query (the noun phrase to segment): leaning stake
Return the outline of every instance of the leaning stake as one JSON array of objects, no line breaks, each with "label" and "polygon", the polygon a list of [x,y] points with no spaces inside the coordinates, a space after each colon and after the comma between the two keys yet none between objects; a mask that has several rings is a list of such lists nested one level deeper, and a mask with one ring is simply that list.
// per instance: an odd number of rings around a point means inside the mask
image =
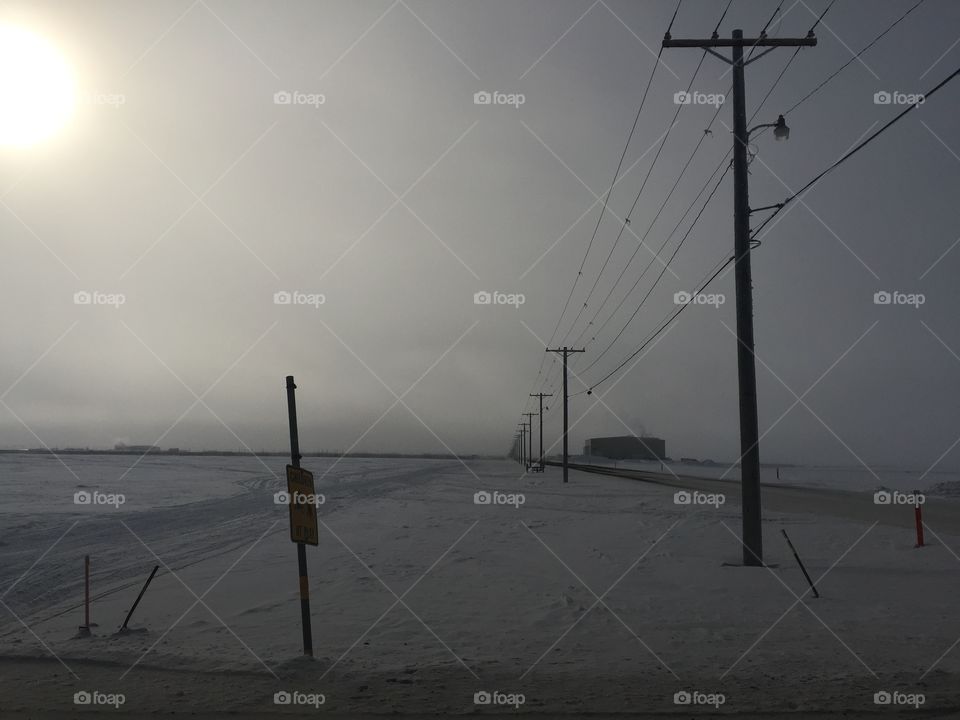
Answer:
[{"label": "leaning stake", "polygon": [[820,595],[801,560],[796,550],[784,529],[781,530],[781,531],[787,542],[795,558],[815,597],[820,599]]},{"label": "leaning stake", "polygon": [[152,581],[155,575],[159,569],[159,565],[155,565],[151,573],[139,593],[134,603],[128,613],[120,629],[120,632],[125,632],[128,628],[128,624],[134,612],[138,606],[149,585]]}]

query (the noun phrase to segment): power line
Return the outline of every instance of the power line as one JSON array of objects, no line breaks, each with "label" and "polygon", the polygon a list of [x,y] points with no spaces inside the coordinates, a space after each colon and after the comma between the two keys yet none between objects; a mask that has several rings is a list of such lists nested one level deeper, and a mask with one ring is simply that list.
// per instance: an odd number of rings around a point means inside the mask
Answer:
[{"label": "power line", "polygon": [[[759,232],[791,202],[795,200],[825,176],[845,162],[909,113],[916,109],[920,103],[914,103],[906,108],[868,137],[820,173],[785,200],[775,210],[753,233],[751,237],[755,238]],[[923,94],[924,101],[940,90],[960,74],[959,68],[929,91]]]},{"label": "power line", "polygon": [[[598,220],[564,305],[548,344],[552,344],[561,325],[574,293],[591,248],[594,242],[613,189],[617,182],[628,149],[636,130],[641,113],[660,62],[663,48],[661,47],[646,85],[632,126],[620,158],[612,181],[605,197]],[[667,28],[666,34],[670,33],[683,1],[679,0]],[[536,376],[537,379],[542,376],[546,357],[542,357]],[[547,372],[547,378],[556,362],[556,357]],[[538,386],[535,378],[534,389]],[[540,384],[541,389],[546,378]]]},{"label": "power line", "polygon": [[[640,116],[657,70],[661,62],[662,48],[661,47],[648,80],[629,135],[623,150],[615,172],[614,177],[606,194],[596,225],[581,262],[562,310],[548,344],[552,344],[555,338],[569,305],[598,232],[604,214],[621,169],[623,162],[639,121]],[[677,6],[668,27],[667,34],[669,34],[683,0],[678,0]]]},{"label": "power line", "polygon": [[[623,333],[639,312],[643,305],[658,285],[670,263],[675,257],[684,242],[690,234],[712,198],[729,169],[729,164],[717,184],[711,192],[706,202],[683,237],[671,256],[670,260],[665,264],[653,284],[641,300],[640,304],[614,338],[600,354],[594,358],[590,365],[583,369],[583,373],[590,369],[610,350],[613,344]],[[785,65],[759,104],[751,117],[750,122],[757,116],[771,95],[782,79],[797,55],[802,46],[798,46],[796,50]],[[726,161],[732,150],[729,150],[720,164],[711,175],[691,205],[685,212],[680,221],[664,242],[657,254],[657,258],[671,238],[711,181],[718,170]],[[614,310],[603,323],[597,333],[602,332],[603,329],[616,314],[652,265],[654,259],[651,259],[631,288],[624,296]],[[818,17],[808,32],[808,38],[812,36],[816,28],[837,0],[832,0]],[[764,26],[758,37],[758,41],[766,36],[766,32],[773,20],[777,15],[782,7],[781,3]],[[602,305],[601,309],[614,290],[619,282],[619,277]],[[712,125],[719,113],[721,107],[718,107],[710,124]],[[626,269],[636,254],[636,251],[619,276],[622,277]],[[754,43],[750,50],[751,56],[758,43]],[[590,342],[594,341],[595,337]]]},{"label": "power line", "polygon": [[[707,127],[699,138],[698,142],[690,156],[688,158],[674,184],[661,204],[653,219],[644,234],[640,239],[637,247],[629,258],[593,316],[574,341],[574,345],[579,344],[587,330],[591,327],[612,295],[615,291],[624,275],[640,250],[653,227],[665,208],[675,191],[705,139],[710,133],[712,127],[718,116],[722,106],[718,105],[716,110]],[[645,275],[653,263],[654,259],[659,259],[659,255],[702,195],[713,178],[713,177],[726,160],[726,155],[718,167],[713,172],[695,198],[682,215],[680,220],[656,253],[641,273],[639,278],[621,300],[617,307],[595,333],[601,332],[620,308]],[[766,32],[781,10],[783,2],[781,2],[773,12],[761,31],[758,40],[766,36]],[[754,114],[754,118],[766,101],[770,94],[779,82],[788,67],[790,63],[789,62],[771,87],[766,96],[758,107]],[[715,36],[719,27],[730,8],[732,0],[729,1],[715,28],[714,34]],[[639,193],[629,213],[626,217],[629,218],[632,214],[639,198]],[[695,78],[706,55],[705,51],[694,74]],[[750,57],[756,49],[756,43],[750,49]],[[825,10],[817,21],[817,24],[822,19],[826,12]],[[600,278],[599,274],[593,288],[595,288]],[[570,329],[571,333],[576,323],[576,319]],[[674,123],[676,121],[679,111],[674,117]],[[692,78],[688,91],[693,82]],[[617,241],[621,238],[618,234]],[[603,269],[602,267],[600,273],[602,275]],[[726,95],[730,92],[728,88]],[[727,156],[732,152],[728,151]],[[622,236],[623,228],[620,233]],[[610,250],[612,255],[613,249]],[[589,294],[587,300],[589,302]]]},{"label": "power line", "polygon": [[871,41],[852,57],[813,89],[790,108],[784,112],[784,116],[790,113],[819,91],[831,81],[847,67],[855,61],[859,59],[861,55],[871,48],[881,39],[915,10],[927,0],[918,0],[917,2]]},{"label": "power line", "polygon": [[[818,174],[787,199],[783,205],[779,208],[754,231],[751,237],[755,237],[783,208],[787,204],[796,199],[820,180],[849,159],[919,106],[919,104],[913,104],[905,109],[839,159]],[[670,321],[679,315],[688,305],[681,305],[670,316],[667,322],[663,324],[634,352],[609,373],[599,380],[591,385],[588,392],[593,390],[611,377],[647,346],[653,339],[663,331]],[[735,258],[731,257],[724,260],[717,270],[710,275],[709,279],[698,288],[697,294],[702,293]],[[960,67],[924,95],[925,98],[929,98],[957,77],[960,73]]]},{"label": "power line", "polygon": [[[563,336],[564,340],[572,333],[587,307],[601,279],[603,274],[627,227],[673,128],[677,123],[679,115],[684,105],[679,104],[671,122],[662,138],[660,145],[629,211],[625,216],[618,233],[607,256],[602,265],[590,290],[569,329]],[[631,263],[674,192],[707,134],[705,130],[694,150],[643,236],[639,241],[638,246],[628,261],[624,269]],[[685,91],[689,94],[704,62],[708,52],[704,51],[695,69]],[[714,35],[716,35],[734,0],[729,0],[715,26]],[[782,6],[782,1],[764,27],[760,35],[764,34]],[[610,292],[601,303],[600,310],[624,274],[622,270]],[[576,344],[599,312],[598,308],[598,312],[579,335]],[[719,113],[720,108],[718,104],[717,110],[707,129],[712,125]],[[665,37],[671,36],[669,27]]]}]

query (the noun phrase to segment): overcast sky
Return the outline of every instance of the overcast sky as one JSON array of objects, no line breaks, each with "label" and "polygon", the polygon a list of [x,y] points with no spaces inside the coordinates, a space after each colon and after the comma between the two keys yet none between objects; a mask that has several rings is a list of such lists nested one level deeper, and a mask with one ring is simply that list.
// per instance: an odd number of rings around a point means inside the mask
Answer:
[{"label": "overcast sky", "polygon": [[[2,447],[111,446],[117,442],[200,448],[284,449],[287,443],[284,375],[296,375],[303,449],[505,453],[530,391],[558,391],[556,367],[537,379],[538,368],[587,246],[673,10],[672,0],[525,0],[46,2],[6,3],[1,17],[47,37],[73,66],[82,99],[72,123],[53,140],[27,150],[5,150],[0,161],[0,232],[3,242],[0,380]],[[958,194],[960,81],[949,85],[782,213],[753,256],[762,462],[884,464],[959,467],[960,325]],[[592,435],[646,431],[665,438],[669,455],[735,459],[738,433],[733,275],[729,272],[711,287],[726,303],[691,307],[638,364],[571,403],[573,447]],[[960,3],[929,0],[789,117],[790,142],[756,135],[750,199],[754,208],[781,201],[901,109],[873,102],[877,91],[913,93],[930,89],[960,65]],[[715,111],[709,104],[684,106],[586,312],[571,334],[564,337],[616,238],[702,52],[668,48],[663,54],[616,188],[555,343],[576,338],[631,256]],[[693,285],[732,251],[732,187],[729,173],[657,288],[608,353],[586,370],[624,324],[663,265],[642,247],[605,308],[612,310],[651,260],[653,265],[616,315],[573,364],[572,393],[610,372],[674,307],[674,294]],[[914,0],[837,1],[817,30],[818,47],[800,50],[753,124],[773,121],[914,4]],[[728,102],[645,242],[668,259],[703,200],[668,242],[671,231],[731,146]],[[726,1],[684,0],[673,28],[674,37],[709,37]],[[777,49],[747,69],[747,113],[752,114],[795,50]],[[772,0],[735,0],[719,32],[756,34],[778,4]],[[829,0],[787,0],[771,33],[803,37]],[[725,64],[708,55],[692,87],[705,94],[729,91]],[[874,304],[877,291],[923,293],[923,306]],[[475,292],[522,293],[522,306],[474,304]],[[122,306],[75,303],[82,292],[122,294]],[[475,104],[475,92],[522,94],[515,104]],[[558,436],[561,406],[554,397],[545,425],[548,444]],[[281,292],[300,292],[301,304],[275,304]]]}]

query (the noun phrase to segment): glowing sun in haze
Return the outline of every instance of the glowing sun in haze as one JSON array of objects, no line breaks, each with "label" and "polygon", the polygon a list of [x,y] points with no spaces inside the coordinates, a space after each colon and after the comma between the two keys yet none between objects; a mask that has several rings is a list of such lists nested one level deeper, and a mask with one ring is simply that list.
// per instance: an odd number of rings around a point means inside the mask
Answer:
[{"label": "glowing sun in haze", "polygon": [[72,115],[76,99],[73,75],[68,64],[57,50],[41,37],[19,27],[0,23],[0,145],[16,147],[30,146],[51,136],[66,124]]}]

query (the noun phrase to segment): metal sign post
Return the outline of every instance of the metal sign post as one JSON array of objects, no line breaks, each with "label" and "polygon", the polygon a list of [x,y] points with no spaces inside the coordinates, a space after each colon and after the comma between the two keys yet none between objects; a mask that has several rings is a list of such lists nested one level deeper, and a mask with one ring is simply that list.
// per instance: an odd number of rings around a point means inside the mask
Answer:
[{"label": "metal sign post", "polygon": [[[317,532],[316,503],[312,507],[312,514],[309,508],[303,507],[296,501],[303,500],[304,506],[313,496],[313,475],[300,469],[300,458],[296,409],[294,376],[286,376],[286,383],[291,453],[291,465],[287,467],[287,479],[290,509],[291,540],[297,544],[297,553],[299,573],[299,586],[303,639],[303,651],[306,656],[313,656],[312,635],[310,616],[308,572],[306,558],[305,543],[318,545]],[[312,515],[312,538],[310,534],[309,520]],[[303,488],[308,485],[310,490],[303,494]],[[302,493],[303,497],[298,497],[297,492]]]}]

